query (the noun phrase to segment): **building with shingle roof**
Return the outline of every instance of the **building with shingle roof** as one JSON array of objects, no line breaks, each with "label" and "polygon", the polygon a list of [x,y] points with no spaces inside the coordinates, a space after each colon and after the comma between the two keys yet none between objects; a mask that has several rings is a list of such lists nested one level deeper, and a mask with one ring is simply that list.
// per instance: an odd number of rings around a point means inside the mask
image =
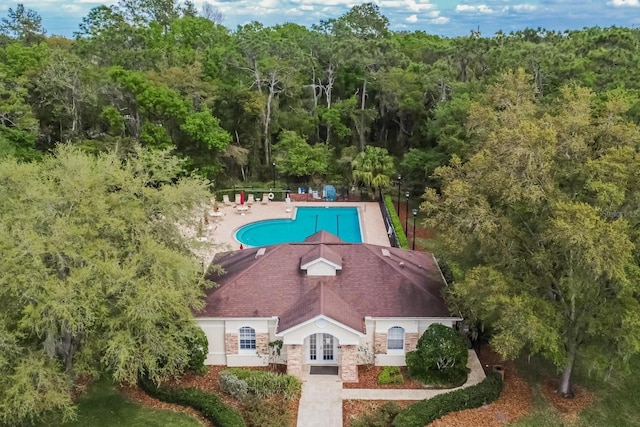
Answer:
[{"label": "building with shingle roof", "polygon": [[[451,315],[440,294],[446,283],[434,257],[431,253],[360,243],[347,243],[325,231],[320,231],[300,243],[289,243],[247,249],[221,254],[212,261],[223,268],[209,274],[208,279],[217,284],[207,292],[205,308],[194,315],[209,339],[208,365],[249,366],[264,365],[277,359],[281,362],[286,361],[289,373],[299,376],[308,366],[323,365],[338,366],[343,381],[357,381],[357,364],[404,365],[406,352],[413,350],[420,335],[434,322],[452,326],[461,318]],[[282,353],[278,356],[269,356],[269,343],[283,341]]]}]

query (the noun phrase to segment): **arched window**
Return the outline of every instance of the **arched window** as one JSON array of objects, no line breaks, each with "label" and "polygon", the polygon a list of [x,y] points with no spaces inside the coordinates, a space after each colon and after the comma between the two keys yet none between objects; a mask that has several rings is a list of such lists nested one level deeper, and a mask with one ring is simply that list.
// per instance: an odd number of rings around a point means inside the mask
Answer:
[{"label": "arched window", "polygon": [[394,326],[388,330],[387,339],[388,337],[387,348],[389,350],[404,350],[404,337],[405,331],[403,327]]},{"label": "arched window", "polygon": [[255,329],[248,327],[241,327],[239,331],[239,346],[241,350],[256,350],[256,340]]}]

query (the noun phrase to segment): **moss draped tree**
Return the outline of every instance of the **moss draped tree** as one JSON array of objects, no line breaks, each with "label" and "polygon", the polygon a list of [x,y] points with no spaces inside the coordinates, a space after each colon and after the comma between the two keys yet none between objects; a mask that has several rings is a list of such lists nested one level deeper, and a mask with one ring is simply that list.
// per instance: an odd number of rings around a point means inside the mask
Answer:
[{"label": "moss draped tree", "polygon": [[5,158],[0,165],[0,186],[3,196],[0,200],[0,297],[4,304],[0,320],[0,423],[13,425],[28,421],[70,419],[74,415],[71,391],[78,376],[105,373],[117,381],[135,382],[143,372],[157,383],[183,371],[190,362],[189,342],[198,342],[199,334],[190,310],[202,307],[203,285],[203,268],[191,253],[176,224],[191,216],[194,208],[207,198],[206,182],[181,175],[182,162],[162,152],[139,151],[135,158],[124,161],[112,153],[93,157],[68,146],[60,146],[54,155],[46,157],[43,162],[28,164]]},{"label": "moss draped tree", "polygon": [[486,101],[472,103],[466,128],[477,145],[467,163],[454,157],[450,165],[436,170],[441,192],[428,188],[421,206],[427,225],[434,228],[449,255],[465,267],[467,273],[453,287],[450,298],[470,318],[492,325],[494,346],[503,356],[514,357],[523,349],[549,357],[562,373],[558,392],[571,397],[573,369],[579,356],[588,367],[607,369],[640,349],[640,305],[638,299],[638,215],[640,188],[637,178],[640,173],[640,128],[624,116],[631,102],[620,93],[606,93],[597,98],[590,90],[577,87],[565,87],[556,105],[549,109],[536,101],[536,89],[532,79],[521,71],[507,74],[486,92]]}]

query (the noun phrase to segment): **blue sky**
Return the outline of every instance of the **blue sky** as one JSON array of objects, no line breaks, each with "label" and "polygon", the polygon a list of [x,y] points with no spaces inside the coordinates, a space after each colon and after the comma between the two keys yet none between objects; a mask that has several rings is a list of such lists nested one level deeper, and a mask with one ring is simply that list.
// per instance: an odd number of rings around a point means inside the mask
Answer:
[{"label": "blue sky", "polygon": [[[374,2],[380,7],[381,13],[389,19],[391,29],[411,31],[421,30],[427,33],[445,36],[465,35],[479,28],[483,36],[489,36],[500,30],[507,32],[523,29],[541,27],[554,30],[577,29],[594,26],[608,27],[613,26],[640,27],[640,0],[464,0],[379,0]],[[230,28],[256,20],[268,26],[281,23],[292,22],[307,26],[318,23],[321,19],[337,18],[362,1],[352,0],[206,0],[221,11],[224,17],[222,24]],[[43,25],[49,34],[57,34],[71,37],[84,16],[93,8],[101,4],[116,4],[118,1],[74,0],[22,0],[24,6],[38,12],[43,17]],[[5,1],[0,2],[0,16],[6,16],[6,10],[17,5]],[[192,1],[199,10],[205,0]]]}]

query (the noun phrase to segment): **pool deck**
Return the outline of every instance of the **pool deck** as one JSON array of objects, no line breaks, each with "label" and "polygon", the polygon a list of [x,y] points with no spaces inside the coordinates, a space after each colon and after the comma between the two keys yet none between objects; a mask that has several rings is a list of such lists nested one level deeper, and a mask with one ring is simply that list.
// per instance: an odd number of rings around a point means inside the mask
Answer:
[{"label": "pool deck", "polygon": [[239,211],[235,206],[220,206],[217,216],[213,216],[213,212],[210,211],[209,219],[210,225],[206,235],[208,242],[215,244],[203,251],[198,251],[200,256],[204,257],[208,263],[216,253],[221,252],[240,249],[240,243],[234,239],[235,231],[244,225],[261,220],[282,218],[283,219],[292,218],[296,207],[319,207],[323,206],[338,207],[359,207],[361,225],[364,241],[366,243],[388,247],[390,244],[378,203],[372,202],[295,202],[288,204],[281,202],[270,202],[266,204],[256,202],[247,211]]}]

